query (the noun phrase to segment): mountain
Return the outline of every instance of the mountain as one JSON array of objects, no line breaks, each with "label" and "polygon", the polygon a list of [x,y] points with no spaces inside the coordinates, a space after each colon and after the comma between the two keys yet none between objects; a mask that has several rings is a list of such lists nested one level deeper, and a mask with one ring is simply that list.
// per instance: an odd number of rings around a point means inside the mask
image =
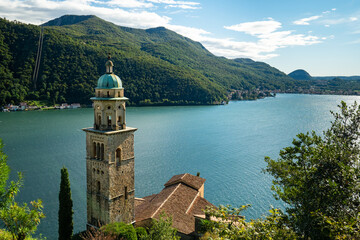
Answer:
[{"label": "mountain", "polygon": [[[256,62],[249,59],[237,59],[233,60],[215,56],[211,53],[201,44],[162,27],[144,30],[118,26],[92,15],[86,16],[65,15],[39,26],[0,19],[0,104],[11,103],[17,103],[24,100],[40,100],[50,103],[73,102],[90,103],[89,98],[93,95],[97,80],[105,71],[104,65],[107,57],[107,53],[111,53],[114,64],[114,71],[122,80],[126,95],[130,100],[130,105],[157,104],[213,104],[227,99],[228,93],[232,90],[257,91],[261,90],[296,91],[297,82],[275,68],[261,62]],[[41,27],[43,29],[41,55],[38,77],[33,80],[34,69],[36,61]]]},{"label": "mountain", "polygon": [[312,80],[312,78],[309,73],[302,69],[297,69],[299,70],[295,70],[287,75],[296,80]]},{"label": "mountain", "polygon": [[315,76],[317,77],[313,77],[313,79],[322,80],[330,80],[338,78],[339,79],[345,80],[356,81],[360,81],[360,76]]},{"label": "mountain", "polygon": [[64,15],[64,16],[51,20],[41,25],[44,26],[59,26],[70,25],[78,23],[90,19],[88,18],[96,17],[93,15],[84,15],[80,16],[74,15]]}]

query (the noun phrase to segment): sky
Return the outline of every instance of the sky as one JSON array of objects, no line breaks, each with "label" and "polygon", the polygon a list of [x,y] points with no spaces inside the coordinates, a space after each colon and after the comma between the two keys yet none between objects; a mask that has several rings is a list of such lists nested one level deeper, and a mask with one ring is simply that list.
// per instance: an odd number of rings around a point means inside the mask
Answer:
[{"label": "sky", "polygon": [[223,56],[227,58],[250,58],[256,61],[263,61],[288,74],[297,69],[304,69],[313,76],[343,76],[360,75],[360,0],[0,0],[0,17],[38,25],[66,14],[85,15],[94,15],[118,25],[144,29],[163,26],[193,40],[201,42],[209,51],[218,56]]}]

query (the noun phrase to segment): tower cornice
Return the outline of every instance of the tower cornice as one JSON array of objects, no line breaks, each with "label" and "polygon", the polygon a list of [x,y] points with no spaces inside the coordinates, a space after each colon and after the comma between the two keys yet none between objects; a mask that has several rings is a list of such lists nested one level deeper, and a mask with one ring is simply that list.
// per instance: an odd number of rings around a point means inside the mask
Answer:
[{"label": "tower cornice", "polygon": [[87,128],[86,128],[81,129],[86,132],[90,132],[106,135],[112,135],[121,133],[126,132],[134,132],[138,129],[136,128],[128,127],[127,125],[126,129],[117,130],[107,131],[98,130],[91,127]]}]

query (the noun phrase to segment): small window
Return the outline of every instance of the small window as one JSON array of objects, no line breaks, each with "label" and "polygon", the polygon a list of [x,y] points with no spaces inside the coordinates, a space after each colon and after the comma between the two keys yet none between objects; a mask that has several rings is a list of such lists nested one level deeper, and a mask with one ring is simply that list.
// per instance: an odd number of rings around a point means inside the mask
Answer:
[{"label": "small window", "polygon": [[100,181],[97,181],[97,193],[100,193],[101,186],[100,185]]},{"label": "small window", "polygon": [[98,91],[97,94],[98,97],[100,97],[100,91]]},{"label": "small window", "polygon": [[109,106],[106,108],[109,110],[112,108]]},{"label": "small window", "polygon": [[109,99],[110,95],[109,91],[107,91],[107,92],[107,96]]},{"label": "small window", "polygon": [[100,154],[101,148],[100,150],[100,145],[98,142],[96,145],[96,159],[99,159],[100,158]]},{"label": "small window", "polygon": [[108,116],[107,119],[108,123],[108,127],[111,127],[111,116]]},{"label": "small window", "polygon": [[93,142],[92,156],[92,158],[96,158],[96,144],[97,143]]},{"label": "small window", "polygon": [[101,161],[102,160],[106,159],[103,157],[105,156],[104,153],[104,144],[101,144],[100,157]]},{"label": "small window", "polygon": [[118,97],[120,97],[120,92],[118,92]]},{"label": "small window", "polygon": [[121,158],[121,150],[119,147],[116,151],[116,161],[119,165],[120,164]]},{"label": "small window", "polygon": [[125,200],[129,199],[128,198],[128,194],[127,187],[126,185],[124,190],[125,192]]}]

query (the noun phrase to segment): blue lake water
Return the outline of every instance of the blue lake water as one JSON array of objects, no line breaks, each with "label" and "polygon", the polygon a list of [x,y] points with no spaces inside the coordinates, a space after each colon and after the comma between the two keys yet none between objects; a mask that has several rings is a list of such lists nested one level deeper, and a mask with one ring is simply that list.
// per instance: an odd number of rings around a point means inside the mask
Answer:
[{"label": "blue lake water", "polygon": [[[281,148],[291,145],[292,140],[298,133],[314,130],[319,133],[329,127],[332,117],[329,111],[335,110],[342,99],[350,104],[355,100],[359,101],[360,97],[346,96],[280,94],[275,98],[270,98],[254,101],[235,101],[222,106],[135,107],[127,109],[127,126],[139,128],[135,135],[135,196],[141,197],[161,191],[164,183],[174,175],[187,172],[194,174],[198,172],[207,180],[205,184],[205,197],[214,204],[231,204],[235,206],[246,204],[253,204],[245,215],[249,218],[256,218],[267,213],[270,206],[283,207],[282,203],[274,199],[270,189],[271,177],[261,172],[265,165],[264,156],[276,158]],[[16,200],[28,202],[38,198],[43,200],[46,217],[39,226],[39,232],[51,239],[57,239],[57,223],[58,197],[60,178],[60,169],[65,165],[69,170],[74,208],[74,232],[84,230],[86,222],[85,133],[80,129],[92,126],[93,116],[93,109],[78,109],[74,110],[18,112],[12,113],[0,113],[0,136],[5,144],[4,150],[7,155],[13,178],[18,170],[24,174],[24,186]]]}]

